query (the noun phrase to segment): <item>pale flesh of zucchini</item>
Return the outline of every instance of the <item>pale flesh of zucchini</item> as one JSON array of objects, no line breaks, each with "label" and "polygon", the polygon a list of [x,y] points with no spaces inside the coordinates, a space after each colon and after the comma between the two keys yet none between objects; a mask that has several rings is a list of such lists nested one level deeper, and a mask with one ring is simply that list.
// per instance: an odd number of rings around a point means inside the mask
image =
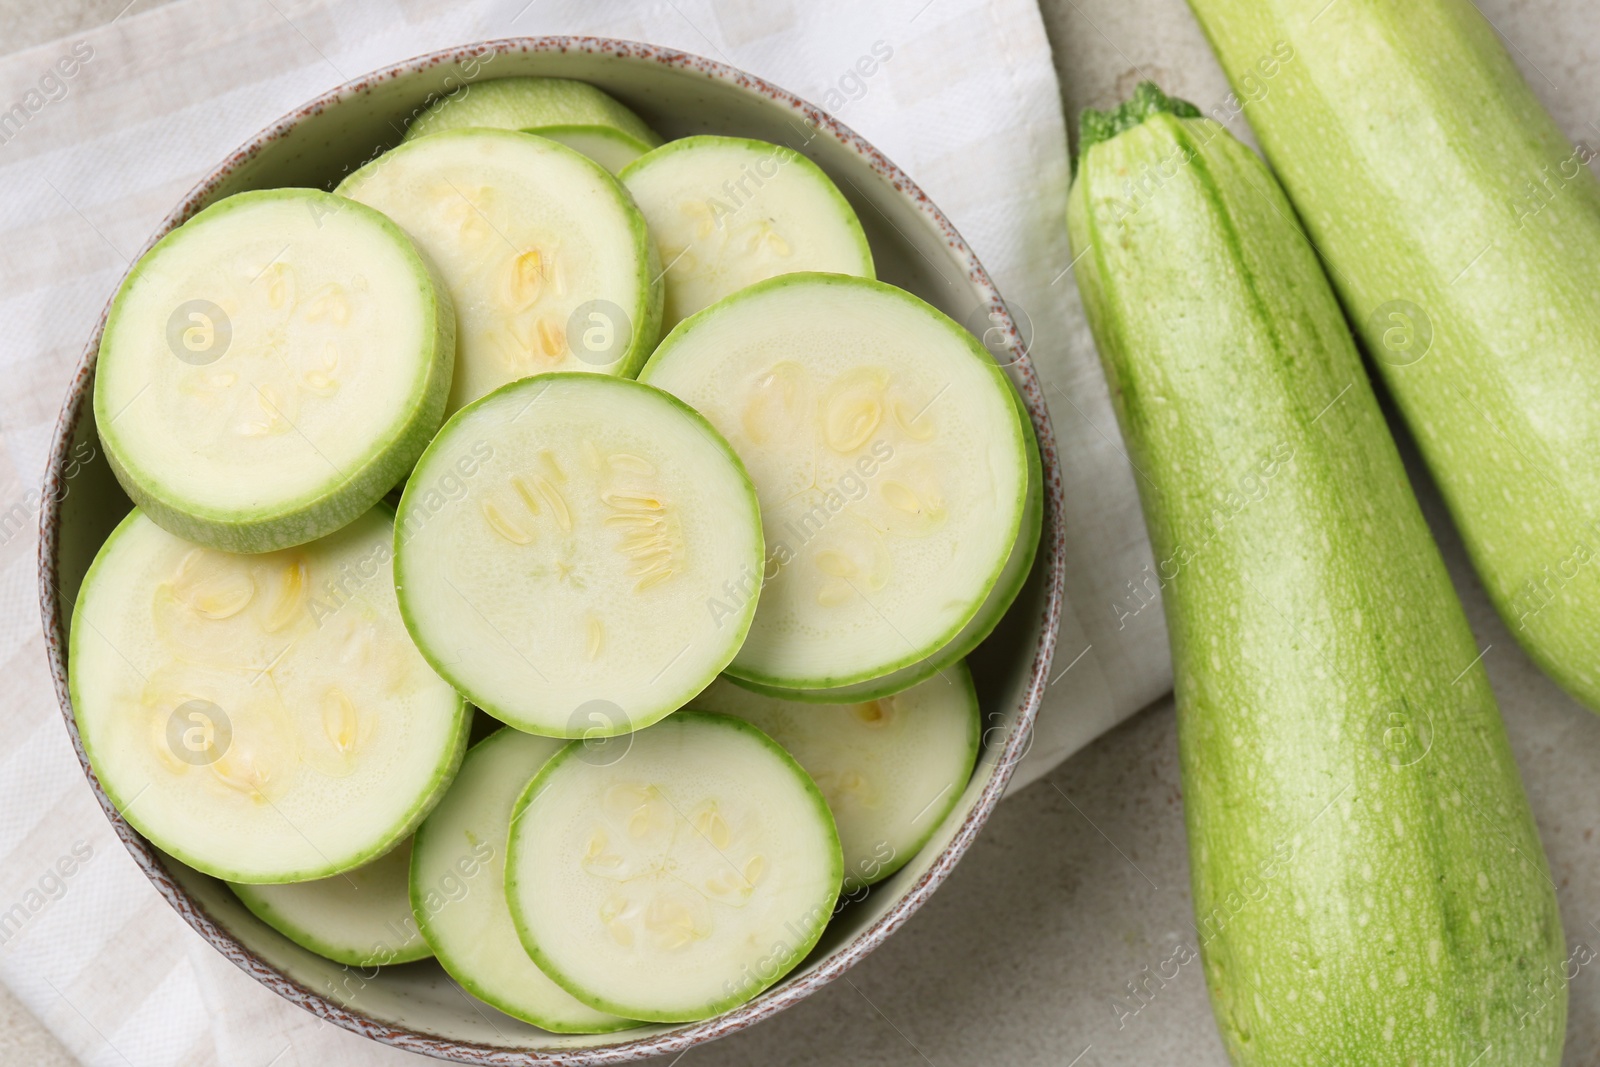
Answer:
[{"label": "pale flesh of zucchini", "polygon": [[659,329],[661,281],[644,221],[625,190],[598,164],[551,140],[508,130],[463,129],[410,140],[350,176],[339,187],[340,193],[377,208],[408,232],[435,264],[456,300],[459,336],[448,413],[514,379],[550,371],[573,370],[631,376],[654,345]]},{"label": "pale flesh of zucchini", "polygon": [[750,624],[754,602],[721,617],[706,610],[707,598],[760,566],[762,539],[754,490],[732,450],[700,416],[666,393],[624,379],[563,373],[529,379],[504,387],[452,417],[419,463],[401,500],[397,577],[407,625],[424,655],[480,708],[517,728],[550,736],[605,736],[643,727],[687,703],[731,660]]},{"label": "pale flesh of zucchini", "polygon": [[168,235],[138,262],[119,291],[100,348],[95,387],[96,426],[119,479],[151,517],[178,535],[231,551],[264,551],[299,544],[331,532],[367,510],[410,468],[441,420],[454,349],[454,320],[449,300],[406,235],[379,213],[336,196],[303,188],[242,193],[212,206]]},{"label": "pale flesh of zucchini", "polygon": [[309,882],[272,885],[230,884],[234,892],[254,915],[300,946],[347,966],[363,968],[416,961],[432,954],[412,915],[407,884],[413,846],[409,838],[380,858],[350,871]]},{"label": "pale flesh of zucchini", "polygon": [[1041,538],[1044,509],[1042,466],[1036,437],[1020,397],[1015,397],[1027,440],[1029,480],[1028,496],[1020,533],[998,581],[980,609],[957,636],[935,654],[879,678],[826,689],[787,689],[726,675],[730,681],[749,690],[785,700],[814,704],[849,704],[871,701],[903,692],[942,673],[975,650],[993,632],[1019,594],[1033,566]]},{"label": "pale flesh of zucchini", "polygon": [[603,126],[565,125],[544,127],[527,131],[563,144],[594,160],[614,175],[618,175],[624,168],[650,150],[650,146],[617,129]]},{"label": "pale flesh of zucchini", "polygon": [[505,853],[513,807],[530,780],[564,743],[506,727],[470,748],[452,787],[417,832],[411,870],[411,906],[424,935],[446,971],[473,995],[510,1015],[552,1032],[604,1033],[636,1025],[630,1021],[598,1011],[578,1001],[539,970],[519,940],[505,896]]},{"label": "pale flesh of zucchini", "polygon": [[307,881],[351,869],[382,855],[410,832],[446,787],[462,755],[469,722],[461,697],[420,657],[401,624],[391,578],[392,517],[380,506],[333,535],[299,548],[252,556],[230,555],[183,542],[135,511],[112,533],[88,573],[74,612],[69,663],[73,708],[86,751],[103,788],[127,819],[158,847],[201,871],[229,881],[255,883]]},{"label": "pale flesh of zucchini", "polygon": [[836,820],[843,850],[846,892],[880,881],[905,865],[925,843],[955,805],[973,770],[981,734],[979,708],[971,677],[964,663],[958,661],[931,679],[892,696],[858,703],[829,705],[805,704],[759,695],[720,679],[692,702],[692,708],[736,716],[756,726],[784,747],[816,782]]},{"label": "pale flesh of zucchini", "polygon": [[836,275],[795,274],[760,283],[686,321],[664,341],[640,377],[687,400],[727,437],[744,461],[761,497],[769,552],[763,573],[709,601],[710,611],[729,612],[759,590],[760,606],[749,638],[729,668],[733,677],[788,689],[821,689],[867,681],[924,661],[955,638],[981,608],[1014,550],[1025,508],[1029,479],[1025,437],[1008,382],[982,346],[959,326],[911,295],[881,283]]},{"label": "pale flesh of zucchini", "polygon": [[791,148],[760,141],[720,136],[694,136],[673,141],[628,164],[621,177],[642,210],[655,237],[667,284],[664,329],[745,286],[782,274],[803,271],[822,271],[874,277],[873,258],[856,214],[827,175],[814,163]]},{"label": "pale flesh of zucchini", "polygon": [[597,750],[577,741],[559,753],[529,785],[518,804],[509,842],[507,894],[522,942],[542,969],[581,1000],[607,1012],[654,1022],[702,1019],[746,1001],[788,972],[812,948],[832,912],[841,886],[842,858],[833,820],[814,784],[784,751],[753,726],[726,716],[685,711],[633,736],[622,758],[593,758]]}]

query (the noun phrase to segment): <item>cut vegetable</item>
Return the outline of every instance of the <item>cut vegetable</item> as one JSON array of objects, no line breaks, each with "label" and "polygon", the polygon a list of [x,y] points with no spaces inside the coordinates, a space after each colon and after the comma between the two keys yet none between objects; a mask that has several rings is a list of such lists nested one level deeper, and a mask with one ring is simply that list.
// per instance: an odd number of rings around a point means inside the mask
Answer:
[{"label": "cut vegetable", "polygon": [[619,175],[624,168],[650,150],[650,146],[646,145],[617,129],[595,126],[550,126],[529,131],[570,147],[598,163],[614,175]]},{"label": "cut vegetable", "polygon": [[616,174],[630,162],[663,142],[637,115],[603,91],[586,83],[564,79],[535,77],[512,77],[468,84],[461,92],[436,102],[410,125],[405,140],[466,127],[487,127],[522,131],[548,137],[576,149]]},{"label": "cut vegetable", "polygon": [[1360,331],[1438,485],[1489,597],[1530,658],[1591,710],[1600,711],[1600,463],[1600,205],[1592,149],[1567,137],[1542,106],[1489,21],[1465,0],[1340,4],[1309,18],[1307,3],[1190,0],[1234,85],[1271,86],[1250,102],[1248,118],[1340,291],[1349,320]]},{"label": "cut vegetable", "polygon": [[690,703],[694,709],[735,716],[757,727],[782,746],[814,780],[835,818],[843,852],[846,892],[876,882],[896,872],[918,852],[956,804],[974,768],[980,744],[980,712],[969,670],[959,661],[934,678],[884,699],[844,705],[810,705],[756,695],[721,679]]},{"label": "cut vegetable", "polygon": [[631,377],[655,344],[659,331],[662,290],[660,268],[642,216],[619,183],[594,162],[553,141],[507,130],[469,129],[436,134],[405,143],[346,178],[337,191],[382,211],[413,237],[438,268],[456,301],[459,329],[455,374],[447,409],[450,413],[506,383],[530,375],[562,370],[587,371]]},{"label": "cut vegetable", "polygon": [[547,736],[598,737],[642,728],[681,707],[729,663],[748,631],[755,607],[753,599],[723,614],[707,608],[726,585],[760,573],[763,544],[755,491],[734,453],[702,417],[668,394],[635,382],[592,375],[561,374],[514,382],[463,410],[449,421],[419,462],[401,501],[396,576],[407,626],[424,655],[480,708],[511,726]]},{"label": "cut vegetable", "polygon": [[164,237],[133,267],[113,302],[99,350],[94,390],[96,426],[118,481],[149,518],[180,537],[226,551],[261,552],[303,544],[340,528],[371,508],[410,468],[440,423],[451,376],[455,322],[450,300],[405,234],[374,210],[330,194],[301,188],[240,193],[213,205]]},{"label": "cut vegetable", "polygon": [[[1068,209],[1078,280],[1133,462],[1161,573],[1175,669],[1181,766],[1200,954],[1224,1041],[1239,1067],[1326,1063],[1556,1065],[1565,1027],[1564,941],[1554,888],[1479,650],[1415,498],[1331,289],[1280,188],[1257,156],[1211,120],[1173,117],[1148,85],[1149,118],[1102,142],[1087,135]],[[1162,173],[1164,181],[1129,211],[1128,175]]]},{"label": "cut vegetable", "polygon": [[555,1033],[606,1033],[637,1024],[583,1005],[539,970],[520,943],[505,896],[505,850],[514,805],[530,780],[564,743],[503,727],[470,749],[450,790],[418,830],[411,870],[411,906],[423,933],[446,971],[472,994],[501,1011]]},{"label": "cut vegetable", "polygon": [[805,690],[776,687],[727,675],[732,682],[753,692],[790,701],[821,704],[849,704],[880,699],[907,690],[941,673],[971,654],[996,628],[1020,592],[1032,568],[1041,537],[1044,508],[1041,458],[1031,423],[1020,398],[1014,395],[1027,442],[1029,490],[1020,533],[1001,575],[981,607],[956,638],[928,658],[876,679],[833,688]]},{"label": "cut vegetable", "polygon": [[297,549],[248,557],[193,546],[167,533],[135,509],[108,538],[86,576],[72,619],[69,665],[72,705],[85,751],[106,794],[134,827],[158,847],[199,870],[231,882],[304,882],[350,870],[382,855],[409,834],[447,787],[464,750],[470,719],[460,696],[418,656],[401,623],[391,578],[392,518],[379,507],[335,534]]},{"label": "cut vegetable", "polygon": [[790,689],[827,689],[868,681],[932,658],[971,623],[995,586],[1018,540],[1029,489],[1027,442],[1009,382],[974,337],[919,299],[883,283],[838,275],[796,274],[761,282],[685,321],[666,338],[640,377],[685,399],[725,435],[748,467],[761,497],[770,553],[763,571],[714,594],[707,607],[718,613],[735,611],[759,591],[760,607],[749,637],[728,669],[739,680]]},{"label": "cut vegetable", "polygon": [[701,1020],[749,1000],[797,965],[815,944],[832,913],[841,887],[842,859],[834,822],[818,789],[789,755],[756,728],[727,716],[685,711],[620,743],[628,747],[623,757],[580,743],[568,744],[529,784],[516,805],[508,847],[507,894],[521,941],[542,970],[575,996],[600,1010],[631,1018],[664,1022]]},{"label": "cut vegetable", "polygon": [[353,870],[314,881],[275,885],[230,884],[234,892],[254,915],[300,946],[341,964],[362,968],[415,961],[433,955],[412,914],[408,890],[412,846],[409,838],[380,858]]},{"label": "cut vegetable", "polygon": [[645,215],[666,271],[665,329],[742,288],[777,275],[803,271],[833,272],[871,278],[875,274],[870,248],[853,209],[818,165],[790,148],[761,141],[719,136],[694,136],[673,141],[630,164],[620,176]]}]

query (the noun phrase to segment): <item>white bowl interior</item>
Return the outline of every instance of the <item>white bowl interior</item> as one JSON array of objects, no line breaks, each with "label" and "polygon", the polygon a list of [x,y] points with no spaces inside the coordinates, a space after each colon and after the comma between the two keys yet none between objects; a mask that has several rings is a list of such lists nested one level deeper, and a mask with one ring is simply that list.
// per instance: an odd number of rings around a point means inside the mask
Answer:
[{"label": "white bowl interior", "polygon": [[[663,1052],[737,1028],[805,995],[820,983],[814,972],[836,973],[869,950],[908,915],[907,896],[923,896],[957,857],[944,855],[955,838],[969,839],[1009,773],[1000,756],[1037,698],[1059,606],[1051,597],[1053,504],[1038,563],[1018,600],[998,630],[970,660],[985,716],[985,745],[977,771],[957,806],[925,848],[905,868],[841,911],[804,965],[750,1006],[727,1018],[682,1027],[652,1026],[606,1036],[559,1036],[534,1029],[465,996],[432,960],[365,973],[331,963],[293,944],[249,914],[222,884],[166,857],[155,858],[201,913],[180,908],[219,948],[270,984],[274,971],[313,996],[289,996],[321,1014],[343,1007],[361,1018],[334,1020],[412,1048],[466,1061],[543,1062],[537,1051],[590,1049],[575,1062],[612,1062]],[[624,101],[666,138],[705,132],[743,135],[791,145],[809,156],[831,175],[858,212],[872,246],[881,278],[919,295],[959,321],[970,323],[994,305],[995,296],[958,237],[944,229],[914,186],[899,187],[874,166],[871,148],[805,121],[792,103],[701,61],[673,63],[646,45],[610,51],[556,50],[530,42],[502,42],[491,60],[427,63],[347,88],[341,98],[294,117],[294,125],[233,162],[185,213],[237,191],[291,185],[329,188],[382,147],[394,144],[416,107],[465,80],[526,74],[554,75],[591,81]],[[129,506],[95,446],[96,458],[74,477],[59,507],[54,568],[64,621],[95,551]],[[79,389],[73,443],[96,441],[86,389]],[[1047,446],[1047,491],[1054,451]],[[236,940],[243,954],[220,943]],[[533,1054],[506,1059],[511,1049]]]}]

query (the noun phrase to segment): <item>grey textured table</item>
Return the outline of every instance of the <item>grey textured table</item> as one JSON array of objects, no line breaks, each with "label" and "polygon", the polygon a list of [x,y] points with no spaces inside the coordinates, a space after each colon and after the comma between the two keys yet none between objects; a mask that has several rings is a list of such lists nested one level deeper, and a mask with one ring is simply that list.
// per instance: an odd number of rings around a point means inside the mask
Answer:
[{"label": "grey textured table", "polygon": [[[1197,966],[1184,967],[1134,1014],[1126,984],[1145,980],[1190,932],[1186,855],[1171,703],[1162,700],[1002,806],[956,874],[911,923],[844,980],[764,1026],[688,1054],[686,1067],[718,1064],[1009,1065],[1122,1065],[1165,1063],[1226,1067]],[[1468,610],[1501,702],[1558,883],[1569,941],[1600,945],[1600,854],[1591,837],[1599,824],[1600,719],[1578,707],[1536,672],[1489,609],[1431,487],[1411,462],[1413,474]],[[1042,0],[1068,112],[1117,102],[1145,75],[1208,108],[1224,100],[1227,87],[1181,0]],[[1483,9],[1513,44],[1513,54],[1571,137],[1600,139],[1600,68],[1589,0],[1481,0]],[[50,5],[0,0],[0,50],[18,49],[109,20],[127,0],[66,0]],[[0,988],[0,1063],[58,1067],[72,1059]],[[1567,1063],[1600,1064],[1600,979],[1590,967],[1572,985]]]}]

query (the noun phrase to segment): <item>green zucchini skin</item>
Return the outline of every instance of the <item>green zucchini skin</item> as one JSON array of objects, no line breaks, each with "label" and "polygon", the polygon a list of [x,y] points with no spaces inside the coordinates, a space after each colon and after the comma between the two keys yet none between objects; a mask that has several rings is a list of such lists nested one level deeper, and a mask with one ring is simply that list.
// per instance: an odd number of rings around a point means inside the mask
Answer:
[{"label": "green zucchini skin", "polygon": [[[1581,702],[1600,712],[1600,463],[1600,185],[1586,165],[1594,153],[1565,139],[1511,62],[1492,28],[1468,0],[1341,0],[1317,15],[1325,0],[1189,0],[1235,85],[1255,84],[1245,113],[1288,192],[1436,479],[1492,602],[1532,659]],[[1266,81],[1258,63],[1275,48],[1293,55]],[[1424,322],[1432,340],[1419,359]]]},{"label": "green zucchini skin", "polygon": [[1562,926],[1545,858],[1473,636],[1411,490],[1335,298],[1280,189],[1259,159],[1212,121],[1159,113],[1084,152],[1067,207],[1077,278],[1133,463],[1162,577],[1175,671],[1180,750],[1198,945],[1216,1016],[1233,1061],[1242,1067],[1304,1067],[1311,1064],[1556,1065],[1566,1025]]}]

